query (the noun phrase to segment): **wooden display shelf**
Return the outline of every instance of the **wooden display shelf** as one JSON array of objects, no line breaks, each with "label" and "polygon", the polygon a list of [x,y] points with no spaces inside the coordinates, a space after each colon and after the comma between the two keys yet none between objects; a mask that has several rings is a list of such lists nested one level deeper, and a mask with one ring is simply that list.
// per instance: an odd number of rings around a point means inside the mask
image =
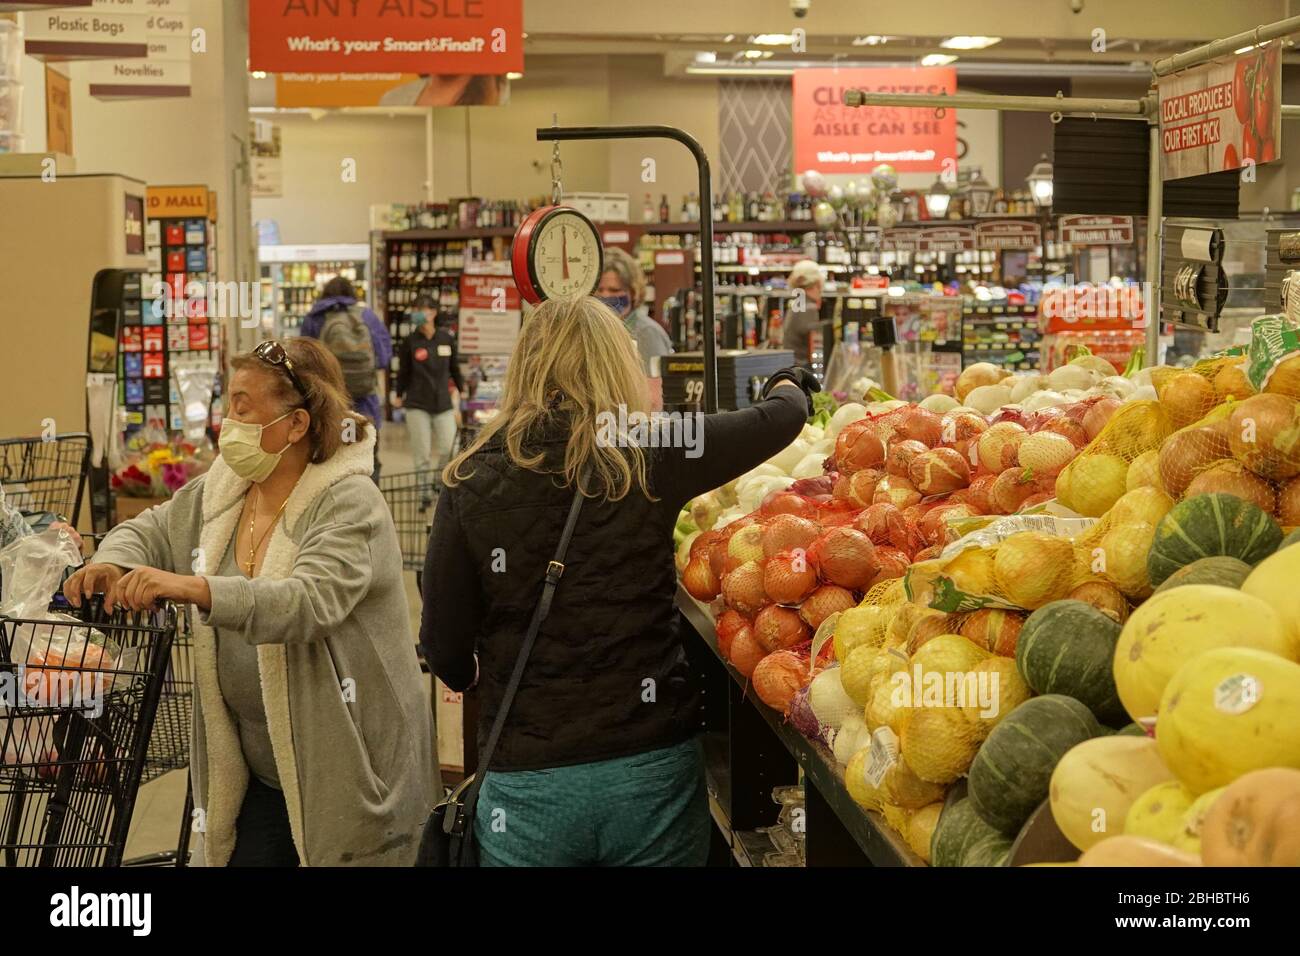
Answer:
[{"label": "wooden display shelf", "polygon": [[[725,674],[731,711],[725,749],[718,744],[716,727],[706,734],[706,758],[714,820],[735,848],[734,834],[774,821],[778,807],[771,803],[770,820],[756,822],[748,816],[755,806],[742,791],[742,777],[756,768],[769,795],[774,786],[796,782],[795,766],[804,773],[808,865],[925,866],[921,860],[877,813],[862,810],[848,794],[841,769],[827,748],[804,737],[781,715],[758,700],[745,678],[719,656],[714,626],[708,610],[679,587],[676,604],[712,660],[706,670]],[[707,719],[716,719],[720,713],[717,698],[706,704]],[[767,744],[775,743],[784,751],[775,762]],[[789,769],[783,779],[780,775],[781,765]],[[707,664],[692,655],[704,670]]]}]

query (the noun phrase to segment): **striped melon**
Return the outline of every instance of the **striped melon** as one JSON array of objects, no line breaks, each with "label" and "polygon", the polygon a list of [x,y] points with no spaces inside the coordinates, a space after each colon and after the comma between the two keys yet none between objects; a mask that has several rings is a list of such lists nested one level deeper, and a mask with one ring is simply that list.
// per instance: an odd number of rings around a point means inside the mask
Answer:
[{"label": "striped melon", "polygon": [[975,757],[968,775],[968,797],[976,812],[985,823],[1006,834],[1014,834],[1034,810],[1048,795],[1051,776],[1058,762],[1072,747],[1105,732],[1087,707],[1072,698],[1053,694],[1030,699],[1015,709],[992,730]]},{"label": "striped melon", "polygon": [[1175,779],[1157,784],[1146,791],[1130,806],[1124,821],[1123,834],[1144,837],[1172,845],[1182,831],[1184,817],[1196,797]]},{"label": "striped melon", "polygon": [[1148,560],[1148,572],[1151,584],[1158,587],[1174,572],[1198,559],[1218,555],[1235,557],[1252,566],[1275,551],[1282,539],[1281,529],[1273,517],[1251,502],[1227,493],[1209,493],[1191,496],[1174,506],[1158,523]]},{"label": "striped melon", "polygon": [[1062,834],[1078,849],[1086,850],[1108,836],[1126,832],[1125,819],[1133,803],[1154,785],[1172,780],[1173,776],[1160,758],[1155,740],[1150,738],[1112,735],[1084,741],[1067,752],[1057,765],[1051,777],[1049,799],[1053,817]]},{"label": "striped melon", "polygon": [[1116,644],[1122,629],[1114,619],[1085,602],[1067,599],[1053,602],[1033,612],[1023,625],[1016,649],[1016,664],[1029,687],[1039,694],[1062,694],[1084,703],[1103,724],[1113,726],[1123,718],[1124,712],[1117,695],[1113,669]]}]

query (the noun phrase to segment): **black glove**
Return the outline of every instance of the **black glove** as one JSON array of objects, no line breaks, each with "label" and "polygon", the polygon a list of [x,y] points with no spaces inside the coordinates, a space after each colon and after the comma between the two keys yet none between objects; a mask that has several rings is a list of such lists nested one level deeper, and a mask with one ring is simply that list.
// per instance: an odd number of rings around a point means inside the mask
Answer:
[{"label": "black glove", "polygon": [[808,410],[808,417],[812,417],[814,410],[812,399],[813,394],[821,391],[821,384],[814,374],[807,367],[795,366],[779,370],[769,377],[763,387],[761,397],[766,399],[774,388],[782,381],[788,381],[799,387],[803,392],[806,398]]}]

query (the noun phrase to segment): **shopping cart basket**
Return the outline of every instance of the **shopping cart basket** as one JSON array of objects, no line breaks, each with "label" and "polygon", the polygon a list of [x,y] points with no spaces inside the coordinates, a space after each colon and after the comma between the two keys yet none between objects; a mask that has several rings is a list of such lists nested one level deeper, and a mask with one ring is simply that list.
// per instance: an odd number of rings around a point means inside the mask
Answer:
[{"label": "shopping cart basket", "polygon": [[438,486],[431,473],[415,471],[380,477],[379,485],[391,511],[397,532],[404,568],[415,572],[417,589],[420,588],[432,518],[438,494]]},{"label": "shopping cart basket", "polygon": [[16,438],[0,440],[0,482],[4,487],[8,503],[27,515],[49,514],[58,516],[75,526],[78,520],[90,455],[90,436],[85,433],[72,433],[48,438]]},{"label": "shopping cart basket", "polygon": [[115,866],[121,863],[135,801],[148,756],[152,729],[169,665],[178,617],[171,604],[152,612],[104,614],[100,600],[90,600],[77,615],[86,623],[0,618],[0,675],[8,675],[0,686],[12,688],[0,713],[0,866]]}]

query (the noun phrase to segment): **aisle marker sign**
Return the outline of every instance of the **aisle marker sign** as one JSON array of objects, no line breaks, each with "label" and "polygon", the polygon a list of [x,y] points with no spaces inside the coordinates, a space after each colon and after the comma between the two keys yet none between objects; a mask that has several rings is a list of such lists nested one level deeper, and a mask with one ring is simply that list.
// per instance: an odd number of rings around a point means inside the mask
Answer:
[{"label": "aisle marker sign", "polygon": [[896,68],[796,69],[793,75],[793,118],[796,170],[814,169],[823,173],[867,173],[884,162],[901,172],[940,172],[946,160],[955,167],[957,152],[957,118],[955,109],[899,107],[871,107],[851,108],[843,105],[843,92],[849,88],[873,93],[954,94],[958,85],[954,67]]},{"label": "aisle marker sign", "polygon": [[1162,166],[1162,178],[1169,180],[1240,168],[1281,159],[1281,76],[1279,43],[1272,42],[1238,55],[1198,66],[1158,80]]},{"label": "aisle marker sign", "polygon": [[87,69],[88,92],[96,99],[107,100],[189,97],[191,90],[191,61],[192,39],[190,16],[190,0],[93,0],[96,9],[109,9],[134,18],[143,24],[148,51],[146,57],[127,60],[92,62]]},{"label": "aisle marker sign", "polygon": [[523,0],[447,0],[437,3],[426,0],[249,0],[249,70],[277,73],[390,72],[429,75],[454,74],[500,74],[523,71]]}]

